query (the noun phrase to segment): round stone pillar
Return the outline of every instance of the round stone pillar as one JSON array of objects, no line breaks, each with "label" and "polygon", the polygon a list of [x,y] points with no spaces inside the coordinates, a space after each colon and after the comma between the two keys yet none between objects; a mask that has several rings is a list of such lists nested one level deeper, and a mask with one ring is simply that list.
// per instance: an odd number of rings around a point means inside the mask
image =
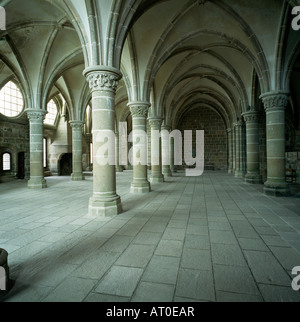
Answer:
[{"label": "round stone pillar", "polygon": [[175,146],[174,148],[175,141],[173,137],[170,137],[170,169],[172,174],[175,173],[177,173],[177,170],[175,164]]},{"label": "round stone pillar", "polygon": [[[141,102],[133,102],[128,104],[132,115],[132,122],[133,132],[132,130],[133,138],[133,149],[134,151],[136,143],[141,144],[139,134],[145,133],[145,137],[143,138],[145,142],[141,142],[144,144],[144,152],[147,153],[147,127],[146,122],[150,105],[149,103]],[[147,164],[137,163],[135,161],[135,156],[133,156],[133,181],[131,185],[131,193],[147,193],[151,191],[150,185],[147,174]],[[145,156],[144,161],[148,158]],[[137,139],[140,142],[136,142]]]},{"label": "round stone pillar", "polygon": [[87,146],[87,152],[88,150],[87,157],[87,161],[88,167],[87,165],[86,171],[92,171],[92,167],[91,152],[92,135],[89,133],[88,132],[85,136],[85,138]]},{"label": "round stone pillar", "polygon": [[231,174],[233,173],[233,150],[232,133],[232,129],[227,129],[228,137],[228,173]]},{"label": "round stone pillar", "polygon": [[124,169],[123,168],[120,164],[120,145],[119,136],[119,132],[117,132],[115,133],[116,137],[116,172],[121,173],[122,173]]},{"label": "round stone pillar", "polygon": [[158,118],[152,118],[154,119],[149,119],[149,123],[151,128],[151,164],[152,172],[150,180],[153,183],[160,183],[164,182],[164,177],[162,173],[162,157],[161,152],[162,148],[160,132],[161,132],[162,119]]},{"label": "round stone pillar", "polygon": [[288,101],[288,94],[283,92],[271,92],[262,95],[261,97],[263,101],[266,113],[266,123],[267,157],[267,180],[265,183],[264,190],[265,194],[275,196],[286,196],[290,194],[290,189],[285,179],[285,111]]},{"label": "round stone pillar", "polygon": [[247,173],[245,177],[245,182],[248,183],[256,184],[260,183],[262,179],[260,174],[259,153],[259,117],[257,111],[250,111],[243,114],[244,119],[246,124],[246,144],[247,150],[246,148],[247,158]]},{"label": "round stone pillar", "polygon": [[232,132],[232,173],[235,174],[236,168],[236,138],[235,127],[235,123],[233,123],[232,128],[233,129]]},{"label": "round stone pillar", "polygon": [[[164,177],[172,177],[171,164],[171,148],[170,133],[171,127],[167,125],[163,125],[161,129],[162,129],[161,135],[162,145],[162,150],[161,148],[162,156],[162,173]],[[173,156],[173,168],[174,166],[174,155]],[[174,150],[173,149],[173,154],[174,154]]]},{"label": "round stone pillar", "polygon": [[80,181],[84,180],[82,162],[82,131],[84,124],[84,122],[78,121],[71,121],[69,122],[72,129],[72,154],[73,166],[72,181]]},{"label": "round stone pillar", "polygon": [[30,179],[28,183],[28,188],[33,189],[42,189],[47,187],[46,179],[45,181],[44,177],[43,154],[43,122],[47,111],[39,109],[28,109],[26,110],[29,121],[30,129]]},{"label": "round stone pillar", "polygon": [[236,142],[235,140],[236,146],[235,152],[236,150],[235,158],[235,162],[236,166],[235,171],[235,177],[240,178],[244,177],[243,176],[242,165],[242,150],[241,146],[242,142],[242,123],[241,121],[237,121],[239,122],[235,123],[235,136]]},{"label": "round stone pillar", "polygon": [[[115,96],[118,83],[121,77],[121,73],[116,69],[104,66],[96,66],[85,70],[84,72],[90,87],[92,95],[93,135],[93,195],[90,199],[89,204],[89,216],[113,216],[122,213],[121,197],[116,194],[116,169],[115,164],[102,162],[107,158],[107,153],[115,155]],[[108,147],[108,151],[102,147],[110,137]]]}]

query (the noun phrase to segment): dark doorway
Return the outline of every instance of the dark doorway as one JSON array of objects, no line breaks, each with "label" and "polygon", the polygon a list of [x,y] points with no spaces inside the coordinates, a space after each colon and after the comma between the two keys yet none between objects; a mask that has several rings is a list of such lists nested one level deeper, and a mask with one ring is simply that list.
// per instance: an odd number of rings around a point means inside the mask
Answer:
[{"label": "dark doorway", "polygon": [[20,152],[19,154],[18,152],[18,175],[17,173],[18,179],[23,180],[25,177],[25,154],[24,152]]},{"label": "dark doorway", "polygon": [[63,155],[60,161],[60,176],[70,176],[72,173],[72,154],[70,153]]}]

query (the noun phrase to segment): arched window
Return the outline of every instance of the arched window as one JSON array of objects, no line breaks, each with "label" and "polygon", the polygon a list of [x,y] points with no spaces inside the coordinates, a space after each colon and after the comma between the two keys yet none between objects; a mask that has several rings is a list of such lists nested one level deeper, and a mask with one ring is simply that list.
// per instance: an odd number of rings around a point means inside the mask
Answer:
[{"label": "arched window", "polygon": [[0,113],[8,117],[15,117],[19,115],[22,111],[24,107],[24,102],[23,97],[21,92],[15,83],[11,81],[10,81],[1,89],[0,94]]},{"label": "arched window", "polygon": [[10,153],[4,153],[2,156],[2,170],[5,171],[11,171],[12,168],[11,155]]},{"label": "arched window", "polygon": [[51,125],[55,125],[55,123],[58,112],[56,102],[55,104],[54,100],[50,100],[47,106],[47,109],[48,113],[45,118],[45,124]]}]

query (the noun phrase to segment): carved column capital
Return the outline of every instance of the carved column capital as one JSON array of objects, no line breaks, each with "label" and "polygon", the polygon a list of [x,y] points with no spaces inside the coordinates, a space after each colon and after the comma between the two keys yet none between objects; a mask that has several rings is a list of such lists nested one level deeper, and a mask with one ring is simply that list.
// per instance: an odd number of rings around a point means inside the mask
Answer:
[{"label": "carved column capital", "polygon": [[246,123],[258,123],[259,119],[259,115],[257,111],[251,111],[247,112],[242,115]]},{"label": "carved column capital", "polygon": [[261,95],[260,98],[262,99],[266,111],[273,110],[284,110],[286,107],[288,103],[289,95],[287,92],[271,92]]},{"label": "carved column capital", "polygon": [[150,118],[149,121],[149,123],[151,127],[151,129],[156,130],[160,130],[163,122],[163,119],[159,118]]},{"label": "carved column capital", "polygon": [[145,120],[148,116],[149,108],[150,108],[150,104],[149,103],[141,102],[131,102],[133,103],[129,103],[128,106],[129,107],[133,118],[145,118]]},{"label": "carved column capital", "polygon": [[47,113],[49,113],[45,110],[39,109],[27,109],[26,112],[29,120],[32,121],[38,121],[43,122]]},{"label": "carved column capital", "polygon": [[95,66],[97,67],[91,67],[87,69],[83,73],[87,80],[91,91],[111,91],[115,93],[117,89],[120,80],[122,76],[120,72],[116,69],[111,67],[99,66]]},{"label": "carved column capital", "polygon": [[161,128],[162,130],[166,130],[170,132],[171,130],[171,126],[164,124],[163,124]]},{"label": "carved column capital", "polygon": [[84,122],[80,121],[70,121],[69,123],[72,128],[73,129],[79,131],[81,131],[84,125]]},{"label": "carved column capital", "polygon": [[240,121],[238,121],[234,123],[233,124],[234,128],[241,127],[242,127],[242,121],[238,120]]}]

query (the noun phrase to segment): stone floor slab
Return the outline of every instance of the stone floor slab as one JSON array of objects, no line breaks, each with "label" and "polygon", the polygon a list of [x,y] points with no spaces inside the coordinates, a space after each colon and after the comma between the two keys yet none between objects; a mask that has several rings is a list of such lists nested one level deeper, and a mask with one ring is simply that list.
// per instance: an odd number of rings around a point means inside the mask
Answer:
[{"label": "stone floor slab", "polygon": [[87,216],[88,202],[93,190],[92,177],[87,176],[84,182],[73,182],[67,177],[47,177],[48,188],[42,191],[33,191],[28,189],[25,181],[0,184],[0,246],[9,252],[8,260],[12,279],[15,283],[11,292],[0,301],[23,302],[59,301],[92,302],[125,302],[146,300],[152,301],[197,302],[218,301],[222,302],[283,301],[299,301],[291,286],[291,268],[299,266],[300,246],[299,232],[300,226],[299,197],[277,198],[263,195],[263,185],[245,185],[243,181],[223,172],[206,171],[203,176],[190,179],[180,172],[169,178],[167,183],[153,185],[151,193],[138,197],[129,193],[132,171],[117,174],[118,190],[124,210],[121,215],[110,218],[91,218]]}]

